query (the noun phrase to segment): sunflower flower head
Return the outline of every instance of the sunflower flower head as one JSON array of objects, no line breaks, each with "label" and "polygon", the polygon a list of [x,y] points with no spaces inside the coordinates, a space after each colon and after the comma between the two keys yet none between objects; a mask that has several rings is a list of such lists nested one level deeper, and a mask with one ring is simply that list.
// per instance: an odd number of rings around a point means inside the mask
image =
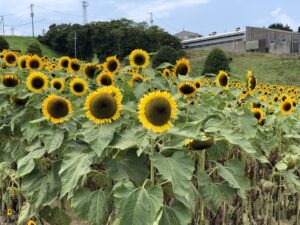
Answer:
[{"label": "sunflower flower head", "polygon": [[150,57],[148,53],[145,51],[141,49],[137,49],[132,51],[129,57],[130,63],[131,66],[137,68],[145,68],[149,65],[150,61]]},{"label": "sunflower flower head", "polygon": [[156,91],[158,92],[152,92],[144,96],[140,101],[138,108],[139,112],[138,113],[140,121],[145,128],[154,132],[155,133],[160,133],[164,132],[168,130],[173,126],[171,120],[176,118],[176,113],[177,107],[175,99],[171,95],[170,93],[166,92]]}]

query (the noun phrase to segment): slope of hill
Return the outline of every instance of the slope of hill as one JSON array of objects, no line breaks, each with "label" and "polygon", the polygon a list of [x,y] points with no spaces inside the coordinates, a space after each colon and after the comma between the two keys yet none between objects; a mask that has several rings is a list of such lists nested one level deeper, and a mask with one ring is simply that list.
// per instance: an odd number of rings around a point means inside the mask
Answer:
[{"label": "slope of hill", "polygon": [[[273,84],[292,85],[300,86],[300,56],[281,56],[268,54],[248,53],[241,54],[231,53],[226,54],[233,60],[230,65],[231,69],[232,77],[236,79],[244,81],[246,74],[248,70],[252,70],[257,78],[259,82],[261,82]],[[205,51],[193,50],[188,50],[188,56],[191,60],[192,72],[193,76],[197,76],[200,75],[203,69],[205,60],[209,52]]]},{"label": "slope of hill", "polygon": [[[20,50],[22,54],[23,53],[27,53],[26,52],[28,45],[29,45],[34,42],[38,42],[38,40],[37,39],[32,37],[16,36],[5,36],[5,38],[8,42],[10,46],[10,49]],[[58,55],[59,54],[52,50],[48,47],[42,44],[40,44],[42,49],[43,55],[46,55],[50,57],[57,57]]]}]

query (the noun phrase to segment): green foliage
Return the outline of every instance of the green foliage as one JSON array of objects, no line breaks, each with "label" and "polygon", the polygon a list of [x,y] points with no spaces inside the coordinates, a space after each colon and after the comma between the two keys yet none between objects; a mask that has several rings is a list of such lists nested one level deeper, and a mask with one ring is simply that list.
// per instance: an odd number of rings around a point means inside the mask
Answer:
[{"label": "green foliage", "polygon": [[27,49],[27,53],[34,55],[35,54],[41,56],[42,56],[42,50],[40,45],[38,44],[40,43],[35,42],[31,44],[30,44]]},{"label": "green foliage", "polygon": [[115,55],[122,59],[130,53],[132,49],[141,48],[149,52],[155,52],[162,46],[168,45],[176,49],[182,48],[181,47],[180,41],[175,37],[162,30],[162,29],[156,26],[148,27],[147,23],[136,23],[132,21],[124,19],[119,20],[114,20],[110,22],[98,22],[85,25],[73,24],[74,25],[66,24],[58,25],[54,24],[49,27],[49,31],[43,36],[39,36],[38,40],[42,43],[48,46],[62,54],[65,54],[74,57],[74,37],[76,31],[77,39],[77,46],[78,58],[86,60],[91,60],[96,53],[100,60],[102,60],[108,56]]},{"label": "green foliage", "polygon": [[163,63],[169,63],[174,65],[179,56],[177,51],[173,48],[168,46],[164,46],[160,48],[157,54],[153,57],[152,62],[152,66],[155,68],[159,66]]},{"label": "green foliage", "polygon": [[2,36],[0,36],[0,51],[4,51],[2,50],[7,49],[8,51],[9,47],[9,44],[6,39]]},{"label": "green foliage", "polygon": [[224,51],[218,48],[214,48],[209,54],[206,59],[204,66],[204,71],[203,69],[202,74],[208,73],[212,73],[217,74],[222,70],[226,71],[230,71],[229,63],[230,63],[229,59],[226,55]]},{"label": "green foliage", "polygon": [[284,25],[281,23],[276,23],[269,25],[269,27],[267,28],[274,29],[288,31],[293,31],[289,25],[287,24],[288,25]]}]

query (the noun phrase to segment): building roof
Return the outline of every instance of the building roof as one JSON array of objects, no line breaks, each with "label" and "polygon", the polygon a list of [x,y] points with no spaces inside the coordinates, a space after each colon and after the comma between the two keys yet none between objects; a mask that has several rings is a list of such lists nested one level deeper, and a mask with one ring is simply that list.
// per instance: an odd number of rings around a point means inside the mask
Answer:
[{"label": "building roof", "polygon": [[203,36],[197,33],[183,30],[184,31],[182,31],[178,33],[174,34],[174,36],[182,40],[184,40],[194,38],[201,37]]},{"label": "building roof", "polygon": [[240,36],[245,35],[245,31],[243,30],[241,31],[230,32],[219,34],[217,34],[209,36],[201,37],[197,38],[193,38],[185,40],[182,41],[183,45],[184,43],[199,42],[209,40],[217,39],[222,38],[236,36]]}]

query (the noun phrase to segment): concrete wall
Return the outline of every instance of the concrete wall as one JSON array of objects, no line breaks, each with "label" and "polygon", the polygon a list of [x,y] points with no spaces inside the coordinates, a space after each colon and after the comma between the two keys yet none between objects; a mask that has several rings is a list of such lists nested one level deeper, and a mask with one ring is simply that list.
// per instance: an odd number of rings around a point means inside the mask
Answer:
[{"label": "concrete wall", "polygon": [[236,41],[238,42],[234,42],[221,44],[214,45],[202,47],[194,47],[193,49],[210,50],[217,47],[222,49],[223,50],[227,52],[231,52],[244,53],[245,51],[246,46],[245,41]]}]

